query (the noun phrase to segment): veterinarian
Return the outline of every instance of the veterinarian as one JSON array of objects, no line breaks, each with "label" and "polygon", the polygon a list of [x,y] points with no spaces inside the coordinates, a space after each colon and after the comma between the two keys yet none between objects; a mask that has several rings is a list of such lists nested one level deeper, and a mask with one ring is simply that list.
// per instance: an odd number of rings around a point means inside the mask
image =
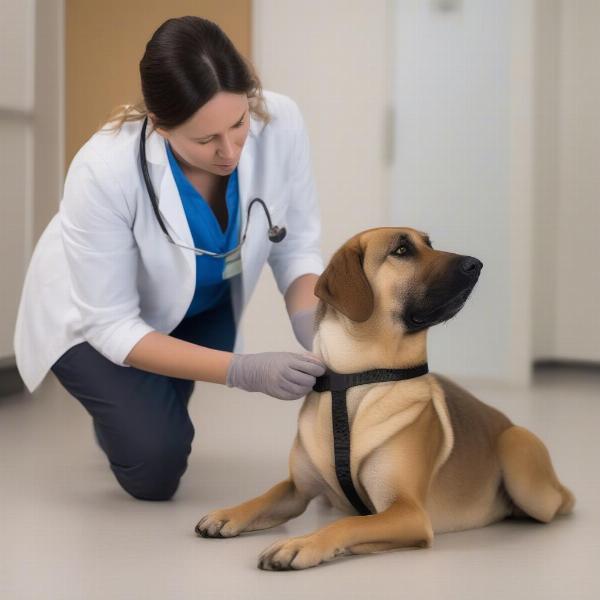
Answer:
[{"label": "veterinarian", "polygon": [[[311,172],[307,131],[296,103],[285,95],[264,91],[253,69],[214,22],[188,15],[166,21],[153,33],[140,63],[143,102],[114,110],[107,123],[84,144],[70,163],[58,212],[38,240],[27,272],[18,313],[14,341],[17,366],[28,389],[34,392],[50,368],[68,392],[79,400],[92,417],[96,436],[120,485],[136,499],[165,500],[173,496],[186,467],[195,430],[186,409],[196,381],[207,381],[293,400],[307,395],[326,365],[311,350],[316,302],[314,284],[324,268],[319,248],[320,228],[318,206]],[[296,338],[307,351],[244,354],[238,325],[265,263],[269,263],[286,306]]]}]

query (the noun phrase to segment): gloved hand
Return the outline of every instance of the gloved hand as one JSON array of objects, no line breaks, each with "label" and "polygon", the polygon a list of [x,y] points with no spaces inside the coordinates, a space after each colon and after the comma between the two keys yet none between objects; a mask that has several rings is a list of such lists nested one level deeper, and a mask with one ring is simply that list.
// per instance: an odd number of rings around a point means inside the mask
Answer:
[{"label": "gloved hand", "polygon": [[234,353],[226,377],[226,386],[235,387],[249,391],[259,391],[277,398],[287,400],[297,399],[309,393],[314,385],[316,378],[326,372],[326,366],[320,358],[310,352],[302,354],[290,352],[265,352],[253,354],[240,354]]},{"label": "gloved hand", "polygon": [[312,348],[314,335],[314,324],[316,309],[316,305],[315,307],[298,311],[291,315],[290,319],[295,336],[299,343],[305,348],[311,352]]}]

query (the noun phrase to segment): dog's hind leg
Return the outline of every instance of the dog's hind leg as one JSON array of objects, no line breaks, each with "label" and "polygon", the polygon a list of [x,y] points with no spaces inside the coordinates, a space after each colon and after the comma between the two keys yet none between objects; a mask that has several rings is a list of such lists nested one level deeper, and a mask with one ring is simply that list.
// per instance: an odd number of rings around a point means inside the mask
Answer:
[{"label": "dog's hind leg", "polygon": [[523,512],[537,520],[546,523],[552,521],[556,515],[570,513],[575,503],[575,497],[569,489],[561,484],[556,475],[547,449],[543,442],[529,430],[518,426],[511,426],[500,435],[497,442],[497,450],[502,470],[505,488],[518,508],[513,516],[522,516]]}]

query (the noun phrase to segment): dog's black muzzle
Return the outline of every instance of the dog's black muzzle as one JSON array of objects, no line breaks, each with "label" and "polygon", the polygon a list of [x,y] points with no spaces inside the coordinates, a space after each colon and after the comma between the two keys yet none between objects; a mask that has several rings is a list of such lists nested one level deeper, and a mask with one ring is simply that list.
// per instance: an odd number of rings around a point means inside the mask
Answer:
[{"label": "dog's black muzzle", "polygon": [[407,305],[403,317],[404,323],[408,332],[416,332],[430,327],[438,323],[449,320],[460,311],[478,280],[483,265],[481,261],[471,256],[458,256],[454,263],[452,268],[448,269],[447,276],[427,290],[423,298]]}]

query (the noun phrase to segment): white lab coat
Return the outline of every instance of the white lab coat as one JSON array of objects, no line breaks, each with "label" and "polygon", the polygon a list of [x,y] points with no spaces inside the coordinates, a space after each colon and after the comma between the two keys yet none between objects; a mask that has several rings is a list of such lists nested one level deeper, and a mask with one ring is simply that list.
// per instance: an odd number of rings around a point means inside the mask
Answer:
[{"label": "white lab coat", "polygon": [[[185,316],[195,289],[195,253],[170,244],[157,222],[143,180],[138,156],[142,120],[125,123],[119,132],[97,131],[79,150],[67,171],[60,208],[43,232],[32,255],[21,296],[14,337],[14,347],[18,370],[31,393],[41,382],[54,362],[69,348],[85,340],[115,364],[126,367],[123,361],[137,342],[151,330],[169,334]],[[296,102],[284,95],[264,90],[265,101],[273,120],[267,125],[251,116],[250,129],[238,163],[241,233],[246,225],[248,201],[258,196],[268,205],[273,223],[288,228],[286,238],[280,243],[269,242],[267,217],[258,201],[252,206],[246,240],[241,249],[242,273],[231,280],[232,298],[237,334],[233,352],[243,351],[243,340],[239,332],[244,308],[248,304],[264,264],[268,261],[282,296],[297,277],[307,273],[322,274],[324,267],[320,249],[320,216],[310,161],[308,134]],[[147,139],[146,150],[149,172],[167,229],[176,242],[193,246],[193,240],[165,150],[164,139],[154,131]]]}]

